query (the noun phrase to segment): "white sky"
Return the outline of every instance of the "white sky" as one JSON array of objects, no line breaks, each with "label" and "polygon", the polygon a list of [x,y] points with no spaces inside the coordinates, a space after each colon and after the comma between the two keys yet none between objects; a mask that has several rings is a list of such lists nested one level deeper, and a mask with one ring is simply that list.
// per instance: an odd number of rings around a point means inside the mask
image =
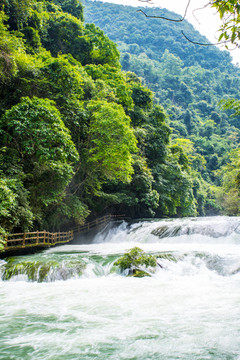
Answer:
[{"label": "white sky", "polygon": [[[203,7],[207,2],[207,0],[191,0],[190,6],[189,6],[186,18],[200,33],[208,38],[211,43],[216,43],[218,35],[217,31],[221,23],[218,15],[213,9],[207,8],[201,10],[199,8]],[[148,6],[155,7],[165,8],[171,11],[173,11],[182,16],[184,15],[188,0],[151,0],[151,4],[144,2],[147,0],[100,0],[118,4],[135,6],[138,7]],[[235,64],[238,63],[240,64],[240,49],[235,49],[230,52],[230,56],[231,55]],[[199,9],[198,10],[193,13],[194,9]],[[222,45],[221,49],[225,49]]]}]

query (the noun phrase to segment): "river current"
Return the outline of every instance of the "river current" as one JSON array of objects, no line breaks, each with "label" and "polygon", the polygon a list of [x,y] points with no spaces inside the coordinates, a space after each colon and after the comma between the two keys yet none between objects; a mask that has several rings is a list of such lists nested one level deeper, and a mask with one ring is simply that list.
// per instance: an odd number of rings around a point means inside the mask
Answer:
[{"label": "river current", "polygon": [[[240,360],[240,217],[212,217],[169,220],[140,221],[130,224],[123,222],[100,232],[90,243],[70,244],[49,249],[36,254],[0,260],[0,353],[1,360],[129,360],[214,360]],[[151,277],[136,278],[126,276],[115,269],[114,262],[126,251],[137,246],[149,254],[161,254],[160,265]]]}]

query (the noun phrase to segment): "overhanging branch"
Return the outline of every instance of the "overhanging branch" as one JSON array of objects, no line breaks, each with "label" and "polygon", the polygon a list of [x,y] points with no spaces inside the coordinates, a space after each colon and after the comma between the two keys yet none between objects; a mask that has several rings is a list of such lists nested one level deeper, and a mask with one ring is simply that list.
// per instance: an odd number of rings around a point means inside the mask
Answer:
[{"label": "overhanging branch", "polygon": [[186,40],[187,40],[191,43],[196,44],[194,45],[209,46],[223,45],[227,45],[225,44],[231,41],[229,40],[227,40],[223,42],[211,43],[203,43],[197,42],[192,40],[186,36],[183,30],[181,30],[182,35],[184,36]]},{"label": "overhanging branch", "polygon": [[161,16],[148,15],[142,10],[141,9],[137,10],[137,12],[141,12],[148,18],[156,18],[165,20],[175,22],[182,22],[185,18],[187,14],[188,9],[191,2],[191,0],[189,0],[185,10],[184,16],[180,19],[173,19]]}]

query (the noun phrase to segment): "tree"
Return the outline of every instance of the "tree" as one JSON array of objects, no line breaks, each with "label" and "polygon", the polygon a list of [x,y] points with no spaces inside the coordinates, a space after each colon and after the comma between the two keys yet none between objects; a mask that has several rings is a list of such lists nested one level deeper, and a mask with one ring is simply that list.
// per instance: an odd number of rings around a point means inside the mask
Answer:
[{"label": "tree", "polygon": [[170,50],[165,50],[165,51],[162,57],[163,69],[164,72],[170,74],[174,76],[179,76],[181,73],[183,65],[183,61],[178,57],[175,56],[168,51]]},{"label": "tree", "polygon": [[[153,102],[163,106],[167,114],[167,123],[172,133],[172,144],[176,143],[184,149],[185,155],[175,146],[172,150],[176,151],[173,156],[179,155],[179,161],[173,164],[166,149],[166,143],[163,139],[164,129],[150,117],[151,106],[150,101],[145,101],[146,107],[142,107],[143,100],[148,98],[147,93],[140,91],[141,83],[135,83],[131,79],[127,80],[132,92],[132,97],[134,101],[133,108],[127,111],[137,134],[140,153],[144,156],[154,178],[153,188],[160,194],[160,205],[165,204],[170,209],[165,214],[174,213],[175,209],[170,208],[180,193],[182,198],[187,192],[183,190],[194,188],[194,197],[198,200],[197,209],[199,214],[204,215],[204,207],[213,204],[214,200],[212,195],[208,203],[208,196],[215,193],[210,190],[213,185],[220,186],[220,180],[215,171],[227,162],[227,153],[232,149],[239,146],[239,117],[233,119],[222,111],[217,105],[222,97],[228,98],[233,96],[239,99],[239,71],[230,61],[229,52],[221,51],[216,47],[206,47],[192,44],[181,37],[179,33],[179,28],[183,29],[184,33],[191,34],[193,39],[200,43],[207,41],[200,34],[194,31],[192,26],[186,21],[181,24],[157,19],[148,19],[138,13],[135,8],[85,0],[85,17],[88,22],[93,22],[104,30],[110,38],[119,44],[123,68],[129,75],[131,70],[142,78],[142,82],[154,93]],[[165,9],[148,8],[146,12],[150,15],[155,15],[179,18]],[[178,138],[187,138],[192,145],[192,152],[183,143],[178,143]],[[187,167],[184,157],[187,153],[190,170],[186,171],[182,179],[183,166]],[[109,27],[109,18],[113,12],[118,14],[113,25]],[[130,202],[132,207],[139,208],[140,201],[136,204]],[[183,185],[178,193],[177,183]],[[186,199],[192,199],[190,190]],[[164,214],[165,207],[161,206],[162,213],[160,215]],[[177,204],[177,214],[180,206]],[[157,176],[160,172],[159,182]],[[211,208],[215,214],[216,209]],[[135,196],[139,200],[141,196]]]},{"label": "tree", "polygon": [[33,224],[34,216],[31,208],[29,200],[29,192],[24,188],[23,183],[20,179],[12,178],[5,177],[1,171],[0,173],[0,233],[0,250],[1,248],[1,236],[6,235],[6,232],[9,232],[17,228],[25,231],[30,230]]},{"label": "tree", "polygon": [[[118,69],[118,68],[110,66],[109,64],[101,65],[92,64],[87,66],[86,64],[85,69],[88,75],[94,80],[101,80],[101,82],[97,82],[98,87],[101,83],[105,91],[108,87],[112,92],[113,98],[111,99],[110,95],[107,91],[105,98],[110,101],[114,101],[122,105],[125,110],[133,108],[132,92],[130,87],[127,82],[128,81],[127,76]],[[96,94],[96,97],[99,98],[98,96],[101,94]]]},{"label": "tree", "polygon": [[16,68],[16,65],[13,58],[13,54],[17,52],[23,50],[23,44],[22,40],[18,38],[14,35],[9,33],[7,26],[5,24],[8,18],[4,13],[3,11],[0,11],[0,83],[5,81],[13,73]]},{"label": "tree", "polygon": [[72,141],[68,130],[65,126],[62,120],[59,112],[54,105],[54,102],[47,99],[31,98],[26,97],[21,99],[20,103],[14,106],[4,114],[1,119],[0,127],[2,155],[1,168],[6,177],[12,179],[16,178],[21,179],[24,187],[27,191],[27,199],[30,201],[32,210],[36,219],[41,217],[42,211],[50,205],[61,201],[65,194],[65,190],[71,179],[74,172],[74,165],[78,160],[78,154]]},{"label": "tree", "polygon": [[230,162],[219,170],[220,175],[222,179],[222,186],[219,190],[218,195],[218,199],[219,203],[222,207],[224,212],[228,215],[240,215],[240,188],[239,184],[240,174],[240,149],[236,149],[230,153]]},{"label": "tree", "polygon": [[154,180],[151,171],[147,165],[146,160],[138,154],[134,154],[133,157],[134,162],[133,165],[134,173],[132,176],[132,181],[126,185],[119,181],[109,181],[104,184],[100,202],[98,199],[98,207],[103,208],[110,208],[114,203],[114,208],[116,209],[116,213],[123,213],[127,214],[133,218],[148,217],[153,217],[155,214],[155,209],[158,208],[159,196],[156,190],[153,189]]},{"label": "tree", "polygon": [[108,64],[120,68],[120,62],[119,64],[120,55],[118,50],[116,44],[107,37],[101,29],[97,27],[93,24],[85,24],[85,34],[86,38],[90,41],[92,47],[90,52],[88,62],[86,63],[103,64],[101,65]]},{"label": "tree", "polygon": [[81,2],[77,0],[53,0],[53,2],[57,5],[61,7],[62,11],[68,13],[81,20],[81,21],[85,20],[83,18],[83,6]]},{"label": "tree", "polygon": [[33,11],[33,5],[37,4],[36,3],[36,0],[2,0],[0,4],[0,11],[4,11],[5,13],[8,17],[8,23],[10,27],[10,30],[18,30],[22,29],[24,23],[26,23],[28,19],[31,15]]},{"label": "tree", "polygon": [[60,53],[66,54],[70,53],[72,56],[83,64],[86,64],[88,61],[92,47],[90,40],[84,35],[84,26],[82,22],[78,19],[70,14],[61,12],[57,12],[55,13],[50,13],[49,19],[46,25],[47,33],[41,34],[42,42],[43,46],[47,48],[46,49],[51,51],[52,56],[56,57]]},{"label": "tree", "polygon": [[130,127],[130,118],[125,113],[121,105],[113,104],[101,101],[94,101],[89,103],[88,108],[91,114],[89,133],[90,147],[89,145],[87,166],[95,172],[99,172],[100,178],[107,179],[117,179],[123,182],[130,182],[133,173],[132,162],[133,164],[132,153],[137,152],[136,141],[133,131]]}]

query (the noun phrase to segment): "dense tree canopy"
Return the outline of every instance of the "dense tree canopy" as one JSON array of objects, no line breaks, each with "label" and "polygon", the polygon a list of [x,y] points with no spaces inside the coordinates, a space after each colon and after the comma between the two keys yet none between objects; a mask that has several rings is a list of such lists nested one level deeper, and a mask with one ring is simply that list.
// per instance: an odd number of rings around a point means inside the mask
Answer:
[{"label": "dense tree canopy", "polygon": [[[221,185],[221,179],[217,171],[229,161],[229,153],[239,146],[240,138],[239,124],[240,118],[240,113],[236,111],[235,116],[231,116],[232,111],[229,107],[237,109],[239,103],[232,98],[240,98],[239,88],[240,82],[240,71],[230,63],[229,54],[214,47],[204,47],[188,42],[184,37],[180,36],[179,25],[185,34],[190,34],[199,44],[207,41],[199,34],[185,21],[180,24],[157,18],[147,19],[134,8],[99,2],[89,2],[85,0],[85,18],[103,28],[111,39],[117,42],[121,53],[121,62],[124,70],[133,71],[144,80],[145,84],[155,93],[154,101],[163,105],[168,115],[168,123],[172,130],[171,144],[180,146],[188,157],[188,163],[194,196],[197,201],[198,213],[203,214],[207,211],[213,212],[218,211],[218,204],[214,200],[214,194],[217,186]],[[164,9],[148,8],[147,13],[154,16],[158,15],[167,18],[176,18],[176,15]],[[109,13],[118,13],[114,25],[109,27]],[[229,106],[221,107],[218,103],[225,98],[224,103]],[[158,173],[162,174],[163,169],[159,169]],[[153,142],[153,148],[157,144]],[[164,190],[159,190],[160,194]]]},{"label": "dense tree canopy", "polygon": [[[6,0],[1,4],[0,29],[0,201],[1,236],[9,232],[33,229],[62,229],[83,221],[90,214],[95,215],[110,212],[123,212],[132,216],[195,215],[196,209],[188,166],[183,166],[181,156],[174,153],[169,142],[171,130],[165,121],[166,115],[162,107],[154,105],[153,94],[133,72],[121,72],[120,55],[115,44],[95,24],[83,24],[82,5],[74,0],[59,1],[15,0]],[[162,193],[168,189],[166,200]],[[173,168],[175,176],[171,175]]]},{"label": "dense tree canopy", "polygon": [[[109,212],[124,213],[133,217],[162,216],[187,216],[200,214],[218,208],[214,196],[216,185],[226,189],[227,179],[219,173],[229,170],[234,176],[234,191],[239,191],[239,175],[235,152],[228,156],[227,151],[233,150],[239,143],[238,102],[233,104],[237,112],[234,117],[230,117],[216,105],[224,94],[229,98],[238,95],[239,73],[230,63],[228,55],[212,48],[199,53],[193,44],[186,43],[183,47],[176,40],[173,28],[162,27],[161,32],[155,32],[156,22],[150,32],[146,31],[146,21],[142,18],[136,18],[137,27],[133,15],[123,12],[124,20],[120,17],[124,8],[108,4],[110,13],[98,3],[91,3],[96,19],[96,25],[83,23],[83,7],[77,0],[4,0],[0,6],[0,218],[1,222],[0,237],[9,232],[33,229],[62,229],[84,221],[88,215],[95,216]],[[116,12],[116,28],[109,23],[108,19],[114,8]],[[121,70],[119,49],[111,39],[118,41],[124,71]],[[90,17],[90,3],[86,3],[86,18]],[[98,27],[100,20],[102,24],[110,38]],[[221,199],[221,193],[218,188],[217,199]],[[145,81],[151,89],[144,86]],[[192,26],[186,25],[192,32]]]}]

